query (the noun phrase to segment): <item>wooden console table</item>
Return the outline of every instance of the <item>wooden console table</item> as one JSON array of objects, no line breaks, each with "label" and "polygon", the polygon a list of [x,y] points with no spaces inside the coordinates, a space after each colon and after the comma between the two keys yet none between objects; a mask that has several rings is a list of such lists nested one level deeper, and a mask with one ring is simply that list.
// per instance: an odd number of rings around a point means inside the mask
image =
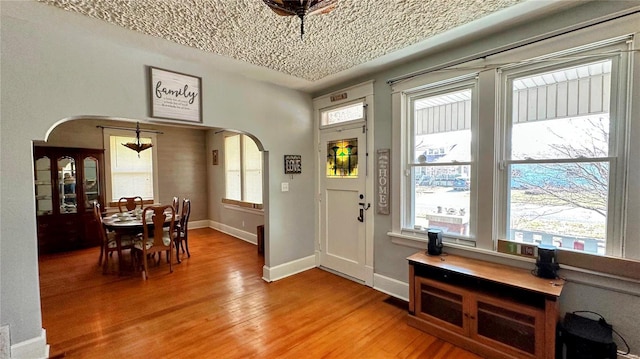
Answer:
[{"label": "wooden console table", "polygon": [[408,324],[487,358],[540,358],[555,359],[555,337],[558,318],[558,300],[564,284],[562,280],[545,279],[534,276],[531,271],[452,255],[432,256],[419,252],[407,258],[409,263],[409,277],[410,294]]}]

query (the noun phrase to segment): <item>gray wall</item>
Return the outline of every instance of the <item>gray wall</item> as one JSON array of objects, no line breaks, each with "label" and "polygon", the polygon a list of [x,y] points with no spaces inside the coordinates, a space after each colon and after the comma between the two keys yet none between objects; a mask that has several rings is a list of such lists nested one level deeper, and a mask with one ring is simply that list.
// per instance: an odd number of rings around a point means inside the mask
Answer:
[{"label": "gray wall", "polygon": [[[278,165],[285,154],[300,154],[305,158],[312,158],[312,107],[309,95],[219,71],[216,64],[228,60],[152,37],[142,35],[93,19],[34,2],[1,2],[0,4],[1,20],[1,76],[0,171],[2,175],[0,186],[0,282],[0,326],[10,325],[12,345],[40,337],[42,326],[39,293],[34,195],[33,191],[32,140],[46,140],[48,132],[64,119],[103,116],[137,120],[148,120],[146,65],[150,65],[203,77],[203,128],[224,128],[240,130],[254,135],[268,152],[267,161]],[[297,217],[314,204],[312,173],[307,173],[285,194],[280,193],[280,183],[286,178],[279,167],[269,172],[266,184],[267,212],[265,216],[269,248],[265,259],[267,266],[274,266],[312,255],[314,251],[312,227],[313,217]]]}]

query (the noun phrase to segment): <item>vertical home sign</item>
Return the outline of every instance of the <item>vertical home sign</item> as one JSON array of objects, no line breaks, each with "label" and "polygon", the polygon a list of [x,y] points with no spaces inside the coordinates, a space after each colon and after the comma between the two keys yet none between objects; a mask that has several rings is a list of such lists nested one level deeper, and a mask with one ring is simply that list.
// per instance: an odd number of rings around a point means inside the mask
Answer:
[{"label": "vertical home sign", "polygon": [[376,202],[377,214],[390,215],[390,149],[378,149],[376,156],[376,176],[377,198]]}]

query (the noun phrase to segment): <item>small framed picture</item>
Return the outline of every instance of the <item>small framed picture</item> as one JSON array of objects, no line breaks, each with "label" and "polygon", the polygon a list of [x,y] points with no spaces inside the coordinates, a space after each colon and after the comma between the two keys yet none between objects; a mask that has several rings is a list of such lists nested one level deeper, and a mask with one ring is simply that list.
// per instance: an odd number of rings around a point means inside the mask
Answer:
[{"label": "small framed picture", "polygon": [[212,165],[218,165],[218,150],[212,150]]}]

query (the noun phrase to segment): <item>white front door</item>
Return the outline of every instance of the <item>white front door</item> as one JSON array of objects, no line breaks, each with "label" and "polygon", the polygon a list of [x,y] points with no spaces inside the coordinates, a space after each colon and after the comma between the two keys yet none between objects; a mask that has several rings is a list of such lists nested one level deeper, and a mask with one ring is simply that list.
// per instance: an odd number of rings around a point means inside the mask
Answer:
[{"label": "white front door", "polygon": [[373,211],[367,211],[366,180],[367,153],[365,134],[362,126],[350,129],[327,129],[321,131],[319,156],[320,186],[320,265],[334,271],[348,276],[359,281],[365,282],[367,273],[365,268],[366,252],[366,226],[367,214]]}]

